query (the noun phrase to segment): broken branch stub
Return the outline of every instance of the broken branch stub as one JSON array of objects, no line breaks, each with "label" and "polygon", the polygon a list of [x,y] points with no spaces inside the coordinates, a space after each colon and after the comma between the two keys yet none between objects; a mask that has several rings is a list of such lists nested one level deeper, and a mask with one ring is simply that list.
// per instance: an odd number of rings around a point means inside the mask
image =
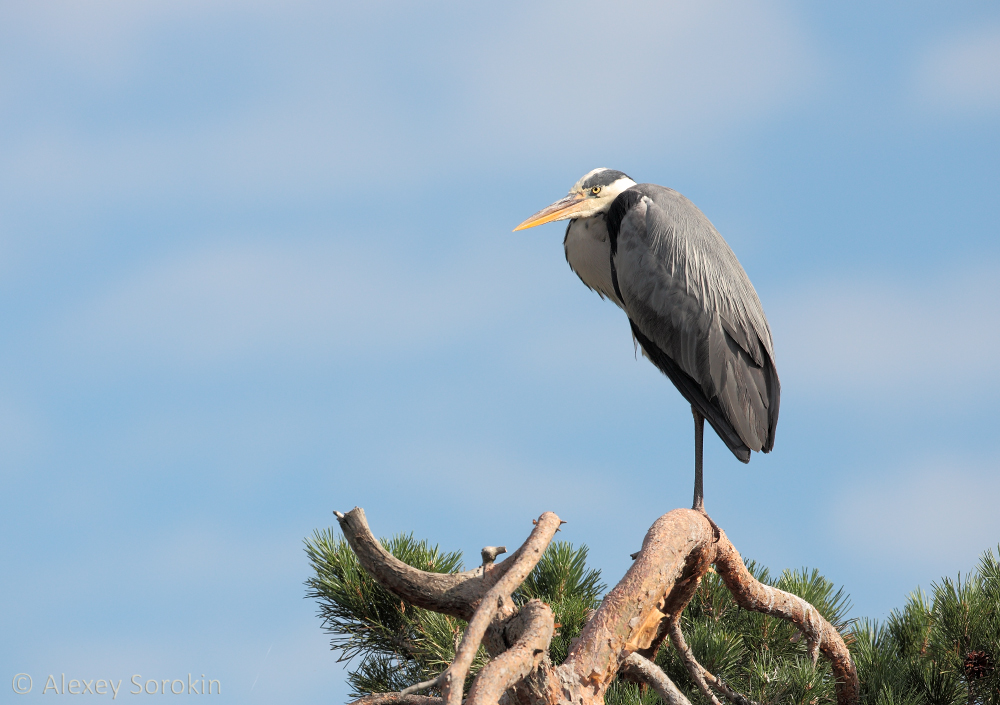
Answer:
[{"label": "broken branch stub", "polygon": [[482,565],[490,565],[494,563],[497,556],[507,552],[506,546],[486,546],[481,551]]}]

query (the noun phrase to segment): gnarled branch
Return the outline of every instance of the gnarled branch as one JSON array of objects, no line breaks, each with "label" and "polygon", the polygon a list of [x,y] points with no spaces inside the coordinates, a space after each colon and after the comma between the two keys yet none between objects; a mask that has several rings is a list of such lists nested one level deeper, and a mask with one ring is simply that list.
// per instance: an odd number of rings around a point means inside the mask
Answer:
[{"label": "gnarled branch", "polygon": [[446,705],[461,705],[464,679],[487,630],[500,610],[507,608],[508,616],[515,610],[510,597],[529,575],[540,559],[562,521],[553,512],[546,512],[536,521],[536,525],[530,536],[512,557],[503,563],[512,563],[506,572],[483,597],[467,627],[452,663],[441,677],[442,692]]},{"label": "gnarled branch", "polygon": [[671,640],[675,648],[680,655],[690,675],[706,698],[716,705],[721,705],[708,686],[714,687],[735,705],[757,705],[746,697],[732,689],[720,678],[712,674],[697,661],[686,642],[680,627],[679,619],[672,619],[669,628]]},{"label": "gnarled branch", "polygon": [[636,680],[650,685],[668,705],[692,705],[686,697],[676,686],[670,678],[655,663],[635,652],[630,655],[623,663],[620,673],[632,680]]},{"label": "gnarled branch", "polygon": [[711,689],[706,679],[706,671],[694,657],[687,645],[679,626],[679,619],[674,618],[669,621],[669,627],[671,640],[687,669],[690,676],[704,697],[713,705],[722,705]]},{"label": "gnarled branch", "polygon": [[714,534],[711,526],[700,512],[678,508],[659,518],[646,534],[639,554],[621,581],[608,594],[594,616],[590,619],[559,670],[572,679],[593,689],[595,699],[600,699],[625,659],[633,652],[648,650],[657,638],[670,609],[679,604],[681,609],[696,587],[698,579],[706,572],[714,557]]},{"label": "gnarled branch", "polygon": [[345,537],[364,569],[384,588],[415,606],[467,620],[471,619],[481,599],[507,572],[520,556],[523,547],[502,562],[455,574],[435,573],[416,569],[402,562],[385,550],[371,532],[362,508],[356,507],[347,513],[334,512]]},{"label": "gnarled branch", "polygon": [[[707,699],[717,704],[712,687],[738,705],[747,705],[750,701],[696,663],[679,629],[679,618],[712,563],[740,607],[791,620],[805,633],[814,660],[820,651],[833,663],[839,705],[852,705],[858,701],[857,675],[841,636],[812,605],[793,595],[759,583],[752,577],[727,537],[701,512],[679,508],[659,518],[649,530],[632,566],[589,619],[562,664],[554,668],[547,657],[554,627],[551,609],[535,599],[517,609],[511,597],[538,562],[562,521],[553,513],[542,514],[527,541],[501,564],[487,564],[495,551],[484,549],[484,565],[473,571],[451,575],[429,573],[407,566],[387,553],[371,534],[360,507],[345,515],[337,513],[346,537],[361,563],[377,582],[409,603],[469,621],[453,662],[439,677],[397,693],[367,696],[355,705],[462,705],[462,688],[479,644],[485,644],[493,659],[474,679],[466,705],[492,705],[502,699],[515,705],[598,705],[618,672],[651,685],[671,705],[690,705],[652,660],[663,640],[669,636]],[[442,699],[412,694],[417,688],[440,686]]]},{"label": "gnarled branch", "polygon": [[819,650],[830,661],[836,680],[837,703],[855,703],[859,695],[859,684],[856,670],[847,647],[838,631],[810,603],[795,595],[760,583],[748,571],[735,547],[730,542],[723,531],[717,546],[715,565],[719,575],[739,605],[745,609],[764,613],[793,622],[806,635],[810,655],[815,663]]},{"label": "gnarled branch", "polygon": [[521,632],[510,648],[484,666],[477,676],[467,698],[466,705],[495,705],[505,691],[523,679],[533,670],[548,660],[548,650],[554,631],[554,617],[550,607],[538,600],[530,600],[522,608],[507,630]]},{"label": "gnarled branch", "polygon": [[443,698],[390,692],[389,693],[377,693],[368,695],[351,702],[349,705],[443,705]]}]

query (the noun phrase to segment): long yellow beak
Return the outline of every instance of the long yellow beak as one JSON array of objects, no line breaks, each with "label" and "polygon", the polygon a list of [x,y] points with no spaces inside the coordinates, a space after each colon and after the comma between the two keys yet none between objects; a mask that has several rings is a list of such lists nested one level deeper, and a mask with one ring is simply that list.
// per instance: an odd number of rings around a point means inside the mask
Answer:
[{"label": "long yellow beak", "polygon": [[557,220],[565,220],[586,209],[588,205],[588,200],[584,194],[571,194],[536,213],[516,227],[514,231],[526,229]]}]

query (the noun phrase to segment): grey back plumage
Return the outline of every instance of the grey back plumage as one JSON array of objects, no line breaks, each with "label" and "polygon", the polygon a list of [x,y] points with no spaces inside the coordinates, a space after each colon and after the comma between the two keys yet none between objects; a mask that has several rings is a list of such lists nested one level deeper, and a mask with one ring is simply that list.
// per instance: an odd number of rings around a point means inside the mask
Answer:
[{"label": "grey back plumage", "polygon": [[642,183],[619,194],[606,215],[610,244],[613,287],[629,318],[635,336],[653,363],[672,380],[684,397],[701,412],[738,459],[748,463],[751,450],[767,452],[772,450],[779,409],[780,389],[769,326],[755,290],[731,249],[704,214],[682,195],[668,188]]}]

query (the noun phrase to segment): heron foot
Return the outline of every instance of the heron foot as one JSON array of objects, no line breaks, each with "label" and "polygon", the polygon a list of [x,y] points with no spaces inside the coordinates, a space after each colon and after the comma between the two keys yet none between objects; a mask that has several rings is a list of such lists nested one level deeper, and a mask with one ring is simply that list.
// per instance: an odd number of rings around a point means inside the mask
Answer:
[{"label": "heron foot", "polygon": [[714,539],[713,543],[718,543],[721,538],[721,531],[717,524],[712,519],[707,513],[703,505],[694,509],[703,514],[709,522],[713,528],[714,534]]}]

